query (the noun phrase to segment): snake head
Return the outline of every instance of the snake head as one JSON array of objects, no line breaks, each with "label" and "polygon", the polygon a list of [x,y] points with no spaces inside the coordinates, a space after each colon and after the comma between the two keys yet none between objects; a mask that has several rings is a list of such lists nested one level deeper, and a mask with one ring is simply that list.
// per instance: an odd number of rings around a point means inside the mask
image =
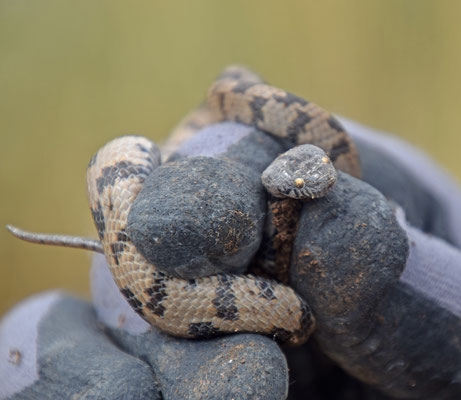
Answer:
[{"label": "snake head", "polygon": [[331,161],[322,149],[316,146],[306,144],[295,147],[280,155],[266,168],[261,177],[262,182],[267,191],[276,197],[282,198],[286,197],[303,200],[312,199],[325,196],[328,191],[335,183],[337,179],[337,173]]}]

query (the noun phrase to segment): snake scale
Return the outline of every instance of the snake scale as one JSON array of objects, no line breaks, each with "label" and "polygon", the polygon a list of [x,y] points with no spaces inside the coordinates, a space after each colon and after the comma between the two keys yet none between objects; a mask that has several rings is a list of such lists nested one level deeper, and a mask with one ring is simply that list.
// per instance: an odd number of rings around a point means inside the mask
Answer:
[{"label": "snake scale", "polygon": [[[189,338],[205,338],[231,332],[257,332],[269,335],[292,344],[302,344],[314,329],[315,320],[307,304],[289,287],[261,277],[224,274],[186,280],[169,276],[145,259],[135,247],[125,229],[130,208],[149,174],[160,165],[160,152],[154,143],[140,136],[124,136],[115,139],[103,146],[90,161],[87,170],[87,181],[89,204],[98,233],[101,248],[95,241],[50,239],[44,236],[29,237],[15,228],[9,228],[16,235],[30,241],[78,247],[104,252],[111,272],[118,287],[134,310],[147,321],[161,330],[175,336]],[[361,176],[357,151],[353,143],[338,121],[329,113],[315,104],[264,83],[255,73],[241,67],[230,67],[218,78],[209,91],[207,102],[189,116],[172,135],[180,141],[204,125],[222,121],[234,121],[250,125],[289,142],[293,146],[309,143],[322,148],[337,168],[356,176]],[[297,179],[294,184],[301,188],[305,184]]]}]

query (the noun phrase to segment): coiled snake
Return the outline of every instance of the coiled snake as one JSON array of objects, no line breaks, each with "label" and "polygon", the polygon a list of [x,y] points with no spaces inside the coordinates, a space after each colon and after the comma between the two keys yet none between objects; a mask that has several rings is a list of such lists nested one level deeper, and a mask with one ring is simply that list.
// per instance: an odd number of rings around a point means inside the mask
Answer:
[{"label": "coiled snake", "polygon": [[[291,288],[264,278],[246,275],[217,275],[188,280],[171,277],[146,260],[135,247],[125,229],[131,205],[142,188],[144,180],[160,163],[160,152],[154,143],[140,136],[125,136],[113,140],[100,149],[90,162],[87,171],[87,181],[89,202],[94,221],[97,228],[100,242],[82,238],[31,234],[9,226],[14,235],[30,241],[84,248],[104,252],[115,282],[134,310],[150,323],[160,329],[175,336],[190,338],[204,338],[232,332],[257,332],[275,336],[292,344],[299,344],[305,341],[314,327],[314,319],[308,306]],[[356,176],[360,175],[358,156],[354,145],[338,121],[326,111],[314,104],[284,91],[265,84],[253,73],[240,67],[229,67],[210,88],[207,103],[190,116],[173,135],[188,136],[195,130],[210,123],[229,120],[251,125],[297,145],[308,143],[315,144],[324,150],[336,167]],[[302,160],[291,161],[290,156],[285,154],[266,170],[264,182],[274,195],[298,198],[322,196],[335,180],[325,170],[329,164],[328,158],[309,147],[308,152],[316,159],[316,174],[302,176]],[[313,185],[326,185],[326,189],[310,189]],[[297,166],[288,172],[281,166]]]}]

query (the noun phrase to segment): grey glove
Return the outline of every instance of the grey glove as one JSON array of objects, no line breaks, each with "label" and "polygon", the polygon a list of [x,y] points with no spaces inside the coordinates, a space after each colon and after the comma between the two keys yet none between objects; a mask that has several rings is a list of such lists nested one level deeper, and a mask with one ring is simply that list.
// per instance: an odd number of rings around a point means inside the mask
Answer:
[{"label": "grey glove", "polygon": [[[422,232],[437,234],[453,244],[461,245],[461,237],[455,233],[461,224],[459,189],[433,165],[416,157],[408,164],[399,160],[411,158],[415,151],[400,142],[374,135],[371,131],[345,121],[346,126],[359,144],[364,170],[364,178],[403,207],[413,227],[406,223],[402,212],[369,185],[343,174],[330,196],[304,205],[294,251],[291,274],[292,284],[313,308],[318,324],[313,340],[301,349],[287,350],[291,371],[290,397],[319,399],[334,398],[377,398],[377,394],[339,372],[322,353],[326,353],[350,374],[390,395],[413,398],[459,398],[460,351],[455,344],[460,334],[461,253],[458,248]],[[5,317],[0,328],[0,398],[67,398],[77,395],[83,398],[243,398],[284,399],[288,391],[288,370],[284,355],[274,341],[259,335],[241,334],[203,341],[194,341],[171,338],[150,327],[128,306],[113,282],[103,258],[96,256],[91,271],[93,306],[58,292],[43,294],[21,303]],[[227,151],[240,156],[239,143],[258,161],[262,158],[251,145],[254,130],[234,124],[222,124],[207,129],[182,147],[177,156],[204,154],[215,156]],[[418,177],[417,171],[424,171],[424,178]],[[209,140],[211,135],[219,138],[213,142]]]}]

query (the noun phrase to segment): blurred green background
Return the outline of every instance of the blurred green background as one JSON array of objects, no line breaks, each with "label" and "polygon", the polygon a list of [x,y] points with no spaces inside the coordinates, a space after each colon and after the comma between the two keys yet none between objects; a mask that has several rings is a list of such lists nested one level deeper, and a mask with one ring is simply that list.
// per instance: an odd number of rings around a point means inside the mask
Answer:
[{"label": "blurred green background", "polygon": [[249,65],[273,84],[312,100],[332,111],[377,128],[393,132],[426,150],[451,173],[461,179],[461,162],[459,157],[461,122],[461,2],[420,0],[228,1],[198,0],[190,1],[40,0],[0,0],[0,177],[1,181],[0,230],[0,314],[25,296],[51,288],[63,288],[87,297],[90,254],[83,251],[27,244],[11,237],[2,227],[8,222],[29,230],[96,236],[86,201],[85,168],[92,154],[105,142],[123,133],[139,133],[161,142],[182,116],[201,101],[209,84],[225,65],[237,62]]}]

